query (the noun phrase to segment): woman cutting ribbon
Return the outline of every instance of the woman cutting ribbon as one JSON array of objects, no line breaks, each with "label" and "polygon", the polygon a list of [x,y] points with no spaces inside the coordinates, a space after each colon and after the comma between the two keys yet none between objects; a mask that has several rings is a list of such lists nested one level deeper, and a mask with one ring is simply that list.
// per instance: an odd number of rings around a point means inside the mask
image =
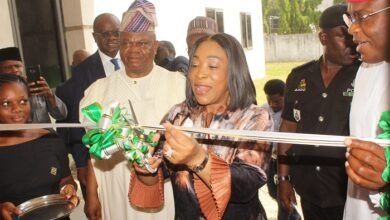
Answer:
[{"label": "woman cutting ribbon", "polygon": [[[266,219],[266,215],[258,197],[258,189],[267,182],[267,172],[271,149],[269,143],[252,141],[239,141],[229,137],[223,137],[207,134],[187,134],[174,128],[171,124],[187,127],[197,127],[227,129],[267,131],[271,126],[270,116],[266,110],[255,105],[256,101],[255,88],[251,79],[244,52],[239,42],[233,37],[227,34],[217,34],[212,36],[202,38],[196,43],[191,52],[190,67],[186,90],[186,101],[173,107],[167,114],[165,125],[166,129],[165,136],[166,140],[162,150],[165,157],[173,187],[175,202],[175,219]],[[135,164],[135,169],[131,171],[138,177],[132,179],[129,195],[132,204],[141,208],[154,208],[162,206],[164,193],[162,189],[163,177],[161,167],[154,175]],[[158,156],[148,160],[151,167],[157,167],[163,161]],[[138,192],[143,192],[141,196]]]},{"label": "woman cutting ribbon", "polygon": [[[69,167],[69,163],[66,150],[62,140],[48,130],[42,129],[27,129],[29,130],[5,131],[0,131],[0,177],[0,215],[0,219],[11,220],[13,215],[23,214],[16,206],[28,200],[45,195],[59,193],[64,195],[64,199],[69,199],[75,207],[79,201],[76,195],[77,186],[71,175]],[[0,74],[0,124],[22,124],[27,123],[30,113],[29,93],[27,84],[22,77],[11,74]]]}]

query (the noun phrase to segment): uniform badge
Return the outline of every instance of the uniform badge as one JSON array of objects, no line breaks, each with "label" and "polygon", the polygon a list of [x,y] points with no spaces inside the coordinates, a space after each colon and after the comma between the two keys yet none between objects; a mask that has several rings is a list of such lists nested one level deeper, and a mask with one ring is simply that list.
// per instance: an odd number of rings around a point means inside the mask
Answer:
[{"label": "uniform badge", "polygon": [[293,111],[294,119],[298,122],[299,122],[301,118],[300,111],[300,110],[294,108]]},{"label": "uniform badge", "polygon": [[354,92],[354,89],[348,88],[347,89],[347,90],[342,92],[342,95],[345,97],[352,97]]},{"label": "uniform badge", "polygon": [[298,87],[293,91],[299,92],[297,91],[301,92],[306,91],[306,83],[305,79],[301,79],[301,82],[300,80]]},{"label": "uniform badge", "polygon": [[55,167],[51,167],[50,174],[54,176],[57,174],[57,168]]},{"label": "uniform badge", "polygon": [[342,94],[344,97],[352,97],[354,93],[354,80],[351,84],[351,87],[353,88],[347,88],[346,91],[343,91]]}]

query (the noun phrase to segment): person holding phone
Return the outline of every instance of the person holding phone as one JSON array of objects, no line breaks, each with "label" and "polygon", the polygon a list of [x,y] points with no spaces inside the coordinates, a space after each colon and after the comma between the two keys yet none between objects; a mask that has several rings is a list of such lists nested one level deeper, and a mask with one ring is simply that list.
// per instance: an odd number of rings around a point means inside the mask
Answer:
[{"label": "person holding phone", "polygon": [[[50,123],[51,121],[49,115],[57,120],[61,120],[66,118],[67,114],[67,110],[66,106],[54,93],[51,89],[44,77],[41,76],[40,69],[36,67],[29,67],[27,72],[34,73],[34,77],[30,76],[31,77],[27,76],[27,80],[34,78],[29,84],[29,91],[31,94],[30,98],[31,108],[32,109],[29,121],[33,123]],[[17,47],[9,47],[0,49],[0,74],[6,73],[10,74],[14,74],[18,75],[23,76],[24,69],[24,65],[21,58],[19,50]]]}]

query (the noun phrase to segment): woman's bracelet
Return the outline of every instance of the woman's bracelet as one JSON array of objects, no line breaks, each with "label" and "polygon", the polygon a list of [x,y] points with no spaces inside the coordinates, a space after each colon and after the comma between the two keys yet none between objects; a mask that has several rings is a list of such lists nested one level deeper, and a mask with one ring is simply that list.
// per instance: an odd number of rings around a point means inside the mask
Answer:
[{"label": "woman's bracelet", "polygon": [[199,165],[188,168],[193,172],[198,173],[202,171],[206,166],[208,162],[209,158],[209,153],[206,153],[206,155],[204,159]]}]

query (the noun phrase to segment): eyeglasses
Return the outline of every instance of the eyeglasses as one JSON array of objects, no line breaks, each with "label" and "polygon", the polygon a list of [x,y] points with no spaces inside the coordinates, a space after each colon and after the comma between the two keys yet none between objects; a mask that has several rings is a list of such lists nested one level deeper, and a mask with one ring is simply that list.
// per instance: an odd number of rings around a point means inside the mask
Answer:
[{"label": "eyeglasses", "polygon": [[126,48],[131,46],[132,47],[141,48],[145,49],[150,47],[152,44],[152,42],[148,41],[121,41],[120,43],[120,47],[122,48]]},{"label": "eyeglasses", "polygon": [[105,31],[107,32],[98,33],[100,32],[95,32],[93,33],[101,36],[106,39],[107,38],[111,37],[109,36],[119,37],[119,33],[121,32],[118,31]]},{"label": "eyeglasses", "polygon": [[359,15],[355,17],[355,16],[347,14],[343,14],[343,19],[344,21],[348,27],[352,26],[352,24],[356,24],[361,23],[365,21],[370,17],[379,13],[387,10],[390,9],[390,7],[386,7],[386,8],[381,9],[371,13],[363,15]]}]

